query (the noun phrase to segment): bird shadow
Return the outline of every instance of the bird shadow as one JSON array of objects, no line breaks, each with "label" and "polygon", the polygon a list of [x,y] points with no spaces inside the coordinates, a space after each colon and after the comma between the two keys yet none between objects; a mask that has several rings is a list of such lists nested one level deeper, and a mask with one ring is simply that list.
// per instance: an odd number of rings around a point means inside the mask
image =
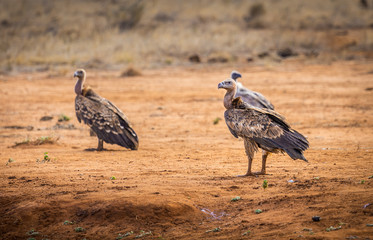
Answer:
[{"label": "bird shadow", "polygon": [[270,174],[266,173],[268,174],[260,175],[244,176],[240,175],[224,176],[216,176],[210,177],[210,180],[217,181],[222,181],[227,180],[225,181],[232,180],[240,180],[255,179],[253,180],[260,178],[264,178],[266,176],[270,176],[274,174]]},{"label": "bird shadow", "polygon": [[100,151],[97,150],[97,148],[86,148],[88,149],[84,149],[84,151],[91,152],[115,152],[122,151],[124,150],[109,149],[104,148]]}]

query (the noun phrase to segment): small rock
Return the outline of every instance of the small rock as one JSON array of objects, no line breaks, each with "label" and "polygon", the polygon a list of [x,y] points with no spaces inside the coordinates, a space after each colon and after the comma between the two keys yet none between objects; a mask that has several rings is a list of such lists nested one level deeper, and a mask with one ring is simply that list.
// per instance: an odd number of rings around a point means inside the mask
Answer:
[{"label": "small rock", "polygon": [[314,222],[319,222],[321,219],[321,217],[317,216],[313,216],[312,219]]}]

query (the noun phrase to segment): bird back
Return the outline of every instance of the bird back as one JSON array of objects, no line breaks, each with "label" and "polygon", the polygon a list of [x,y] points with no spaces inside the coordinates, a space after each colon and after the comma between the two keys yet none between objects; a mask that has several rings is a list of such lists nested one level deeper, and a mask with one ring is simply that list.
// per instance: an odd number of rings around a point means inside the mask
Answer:
[{"label": "bird back", "polygon": [[83,120],[97,135],[99,139],[103,139],[106,143],[115,144],[134,150],[138,149],[138,137],[134,130],[132,129],[128,120],[122,111],[109,101],[106,99],[101,97],[89,88],[84,88],[81,95],[76,95],[75,104],[76,114],[79,121]]}]

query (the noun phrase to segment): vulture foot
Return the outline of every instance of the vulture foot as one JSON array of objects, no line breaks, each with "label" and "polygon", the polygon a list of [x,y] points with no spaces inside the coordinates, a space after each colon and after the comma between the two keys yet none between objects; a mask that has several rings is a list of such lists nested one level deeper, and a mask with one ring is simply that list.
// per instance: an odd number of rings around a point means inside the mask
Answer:
[{"label": "vulture foot", "polygon": [[238,175],[235,177],[245,177],[252,176],[256,176],[254,173],[250,172],[247,173],[243,175]]},{"label": "vulture foot", "polygon": [[235,177],[246,177],[253,176],[257,177],[259,175],[268,175],[264,172],[247,172],[246,174],[242,175],[238,175]]}]

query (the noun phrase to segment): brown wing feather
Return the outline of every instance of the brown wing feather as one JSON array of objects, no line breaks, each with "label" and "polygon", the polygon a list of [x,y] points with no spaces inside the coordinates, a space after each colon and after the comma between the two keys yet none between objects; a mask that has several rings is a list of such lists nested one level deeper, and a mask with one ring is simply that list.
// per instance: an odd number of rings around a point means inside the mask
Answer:
[{"label": "brown wing feather", "polygon": [[98,138],[102,139],[106,142],[112,144],[117,144],[127,148],[134,149],[138,149],[138,137],[131,127],[127,118],[114,104],[98,95],[92,90],[89,89],[82,92],[85,95],[77,95],[75,101],[76,114],[79,122],[82,120],[97,134]]},{"label": "brown wing feather", "polygon": [[267,109],[260,109],[246,106],[246,103],[240,101],[240,99],[235,99],[232,105],[240,108],[226,110],[225,115],[226,124],[231,132],[235,137],[239,136],[244,138],[248,138],[262,148],[268,151],[275,151],[279,149],[285,151],[288,155],[294,159],[299,159],[306,160],[302,153],[302,152],[308,148],[309,144],[306,138],[295,130],[291,129],[289,125],[285,122],[283,117],[275,112]]},{"label": "brown wing feather", "polygon": [[283,134],[283,129],[279,125],[274,123],[265,113],[252,109],[230,109],[225,112],[225,121],[228,126],[229,130],[235,134],[232,135],[248,138],[255,138],[253,137],[262,138],[276,138]]}]

